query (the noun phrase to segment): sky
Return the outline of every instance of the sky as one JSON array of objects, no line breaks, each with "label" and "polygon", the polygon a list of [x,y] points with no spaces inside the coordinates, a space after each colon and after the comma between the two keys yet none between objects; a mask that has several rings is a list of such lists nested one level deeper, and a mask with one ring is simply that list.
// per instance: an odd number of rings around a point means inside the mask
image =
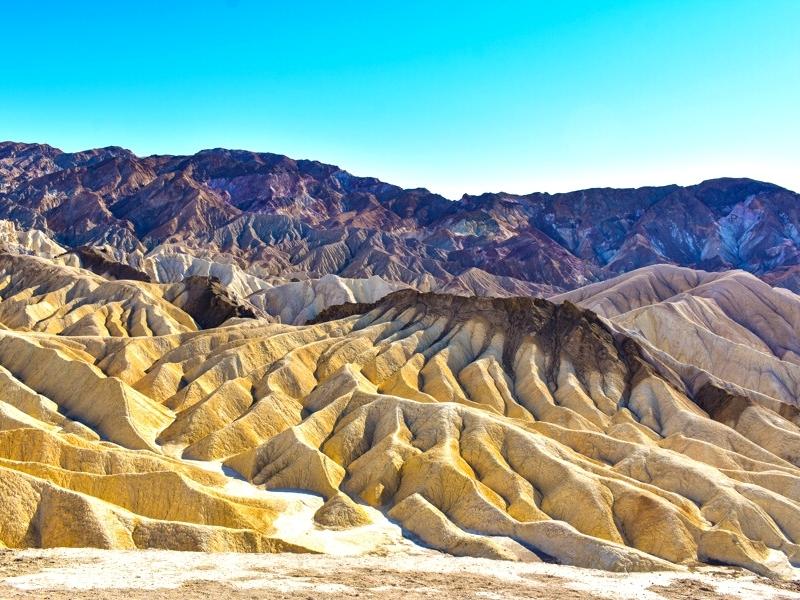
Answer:
[{"label": "sky", "polygon": [[565,191],[590,187],[689,184],[720,176],[752,177],[800,190],[800,0],[526,1],[277,1],[224,0],[108,2],[2,0],[4,58],[0,62],[0,139],[48,143],[68,151],[118,144],[141,154],[187,154],[213,146],[268,151],[335,164],[357,175],[372,176],[406,187],[425,187],[454,199],[465,193]]}]

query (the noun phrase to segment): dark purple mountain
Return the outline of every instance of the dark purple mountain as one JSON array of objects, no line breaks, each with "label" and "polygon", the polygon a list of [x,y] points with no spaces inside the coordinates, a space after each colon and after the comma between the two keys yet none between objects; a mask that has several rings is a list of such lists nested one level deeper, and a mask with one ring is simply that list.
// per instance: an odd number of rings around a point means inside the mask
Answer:
[{"label": "dark purple mountain", "polygon": [[352,277],[381,276],[418,285],[451,279],[471,270],[567,289],[654,263],[669,263],[708,270],[740,268],[797,291],[800,286],[800,195],[777,186],[747,179],[714,179],[690,187],[670,186],[633,189],[592,189],[560,194],[535,193],[527,195],[494,193],[449,200],[424,189],[404,189],[372,178],[357,177],[333,165],[272,154],[222,149],[205,150],[191,156],[153,156],[141,158],[117,146],[69,154],[47,145],[0,142],[0,218],[14,220],[20,227],[44,229],[65,246],[111,245],[126,251],[146,251],[164,243],[178,244],[193,252],[225,257],[268,274],[304,273],[315,277],[329,273]]}]

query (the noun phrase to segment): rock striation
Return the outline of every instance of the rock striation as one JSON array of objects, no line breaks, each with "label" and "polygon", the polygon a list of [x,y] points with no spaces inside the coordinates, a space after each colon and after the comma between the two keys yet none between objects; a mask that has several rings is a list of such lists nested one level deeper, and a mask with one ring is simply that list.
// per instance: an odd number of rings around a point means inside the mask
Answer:
[{"label": "rock striation", "polygon": [[[568,300],[478,298],[398,290],[373,303],[333,305],[302,326],[248,319],[201,331],[190,325],[117,337],[102,331],[78,335],[10,316],[42,303],[40,285],[25,279],[43,259],[6,256],[5,269],[15,293],[0,300],[0,488],[5,510],[0,522],[0,542],[9,547],[52,545],[250,551],[314,550],[281,534],[280,515],[292,512],[291,501],[278,495],[243,497],[231,492],[229,478],[197,466],[221,463],[261,490],[303,490],[322,496],[327,502],[308,517],[311,526],[334,531],[372,527],[369,510],[378,508],[424,544],[455,554],[559,563],[620,571],[679,569],[708,562],[738,565],[767,576],[788,576],[799,561],[800,412],[793,404],[744,388],[729,389],[710,379],[696,392],[656,357],[645,339]],[[151,291],[157,283],[107,281],[104,285],[137,291],[122,303],[134,312],[146,301],[176,307]],[[55,264],[47,279],[58,280],[68,268],[91,297],[100,276]],[[53,298],[78,297],[70,290]]]}]

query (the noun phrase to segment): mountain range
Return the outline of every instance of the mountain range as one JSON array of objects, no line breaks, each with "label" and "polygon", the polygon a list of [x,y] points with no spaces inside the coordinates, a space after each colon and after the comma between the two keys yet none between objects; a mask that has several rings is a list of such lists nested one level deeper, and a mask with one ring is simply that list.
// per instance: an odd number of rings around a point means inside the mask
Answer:
[{"label": "mountain range", "polygon": [[560,194],[535,193],[524,195],[490,193],[450,200],[422,188],[405,189],[368,177],[357,177],[335,166],[273,154],[221,149],[205,150],[190,156],[157,155],[142,158],[117,146],[67,154],[48,145],[5,142],[0,143],[0,219],[12,220],[19,228],[40,230],[65,247],[109,245],[120,261],[136,266],[147,254],[173,249],[215,262],[235,265],[263,278],[319,278],[329,273],[348,278],[365,278],[375,275],[425,291],[455,289],[517,294],[565,291],[652,264],[664,263],[711,271],[743,269],[773,284],[800,292],[800,195],[777,186],[747,179],[717,179],[686,187],[674,185],[633,189],[592,189]]}]

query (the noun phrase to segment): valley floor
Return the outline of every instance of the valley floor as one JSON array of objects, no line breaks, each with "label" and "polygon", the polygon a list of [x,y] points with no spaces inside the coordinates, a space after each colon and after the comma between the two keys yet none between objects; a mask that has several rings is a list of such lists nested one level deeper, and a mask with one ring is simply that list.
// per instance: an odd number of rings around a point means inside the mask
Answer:
[{"label": "valley floor", "polygon": [[532,598],[567,600],[592,598],[649,600],[742,598],[800,599],[800,578],[790,582],[774,582],[735,568],[706,568],[690,572],[620,574],[539,563],[517,563],[470,558],[458,558],[422,549],[408,554],[353,556],[278,554],[218,554],[163,551],[111,551],[91,549],[50,549],[46,550],[0,551],[0,598],[99,598],[134,600],[145,597],[188,600],[217,597],[229,600],[264,598],[373,598],[410,600],[428,598],[485,598],[489,599]]}]

